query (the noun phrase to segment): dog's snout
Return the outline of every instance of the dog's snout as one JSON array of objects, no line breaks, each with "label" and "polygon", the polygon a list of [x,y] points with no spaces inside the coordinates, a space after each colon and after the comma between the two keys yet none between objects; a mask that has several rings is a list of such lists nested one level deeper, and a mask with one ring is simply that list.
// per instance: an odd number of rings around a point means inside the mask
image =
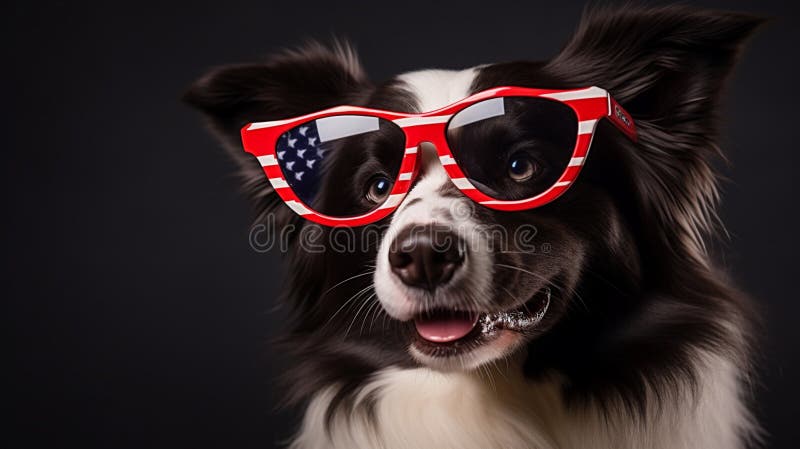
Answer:
[{"label": "dog's snout", "polygon": [[465,247],[461,238],[446,226],[427,225],[429,226],[414,226],[408,227],[399,233],[389,249],[388,258],[392,272],[406,285],[432,291],[449,281],[457,270],[463,265],[466,255]]}]

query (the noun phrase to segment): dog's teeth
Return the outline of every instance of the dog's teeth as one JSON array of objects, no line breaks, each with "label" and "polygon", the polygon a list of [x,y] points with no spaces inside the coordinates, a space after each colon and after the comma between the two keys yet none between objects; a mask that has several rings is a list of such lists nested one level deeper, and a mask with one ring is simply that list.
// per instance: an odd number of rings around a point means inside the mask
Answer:
[{"label": "dog's teeth", "polygon": [[484,335],[491,335],[495,333],[498,329],[497,328],[498,323],[496,315],[499,314],[486,314],[480,319],[481,330]]},{"label": "dog's teeth", "polygon": [[485,314],[480,321],[484,333],[492,333],[498,329],[516,330],[521,331],[532,327],[539,323],[546,313],[550,303],[551,296],[551,292],[550,288],[545,288],[545,304],[535,315],[531,315],[523,311],[500,312]]}]

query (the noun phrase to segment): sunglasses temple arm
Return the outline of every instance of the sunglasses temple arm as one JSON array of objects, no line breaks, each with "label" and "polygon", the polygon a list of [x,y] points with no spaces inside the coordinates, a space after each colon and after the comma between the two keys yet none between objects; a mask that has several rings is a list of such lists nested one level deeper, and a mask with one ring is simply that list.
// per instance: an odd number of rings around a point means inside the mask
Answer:
[{"label": "sunglasses temple arm", "polygon": [[636,126],[630,114],[612,98],[610,94],[607,94],[608,102],[608,113],[607,118],[621,131],[630,139],[635,143],[637,140],[637,135]]}]

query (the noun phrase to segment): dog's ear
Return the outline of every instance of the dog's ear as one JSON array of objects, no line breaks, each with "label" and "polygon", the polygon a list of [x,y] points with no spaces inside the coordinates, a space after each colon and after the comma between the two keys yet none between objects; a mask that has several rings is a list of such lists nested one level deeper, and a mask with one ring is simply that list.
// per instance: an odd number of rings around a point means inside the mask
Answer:
[{"label": "dog's ear", "polygon": [[707,258],[704,237],[715,230],[717,221],[715,209],[718,198],[717,178],[712,168],[712,160],[718,156],[716,114],[722,87],[737,58],[743,43],[764,20],[747,14],[695,9],[687,6],[641,7],[626,6],[593,8],[586,11],[575,34],[559,54],[545,65],[545,70],[556,77],[578,85],[596,85],[606,89],[634,116],[639,132],[639,143],[630,147],[632,181],[643,210],[639,213],[655,239],[661,239],[672,250],[705,264]]},{"label": "dog's ear", "polygon": [[222,66],[212,70],[192,84],[182,98],[185,102],[203,112],[207,118],[210,127],[240,167],[245,189],[254,202],[259,215],[267,211],[278,201],[275,197],[262,169],[254,157],[244,152],[240,140],[240,129],[249,122],[288,118],[338,105],[358,102],[358,98],[366,93],[369,84],[354,51],[345,44],[335,43],[331,48],[312,42],[303,47],[274,55],[259,63]]}]

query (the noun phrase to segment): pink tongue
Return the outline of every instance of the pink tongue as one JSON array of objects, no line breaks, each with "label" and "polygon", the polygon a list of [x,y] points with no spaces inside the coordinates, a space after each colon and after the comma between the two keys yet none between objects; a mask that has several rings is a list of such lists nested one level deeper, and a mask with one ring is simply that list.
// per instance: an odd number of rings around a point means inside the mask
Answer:
[{"label": "pink tongue", "polygon": [[441,343],[454,341],[464,337],[475,327],[478,319],[478,314],[460,313],[455,316],[421,317],[415,320],[416,329],[419,335],[424,339],[432,342]]}]

